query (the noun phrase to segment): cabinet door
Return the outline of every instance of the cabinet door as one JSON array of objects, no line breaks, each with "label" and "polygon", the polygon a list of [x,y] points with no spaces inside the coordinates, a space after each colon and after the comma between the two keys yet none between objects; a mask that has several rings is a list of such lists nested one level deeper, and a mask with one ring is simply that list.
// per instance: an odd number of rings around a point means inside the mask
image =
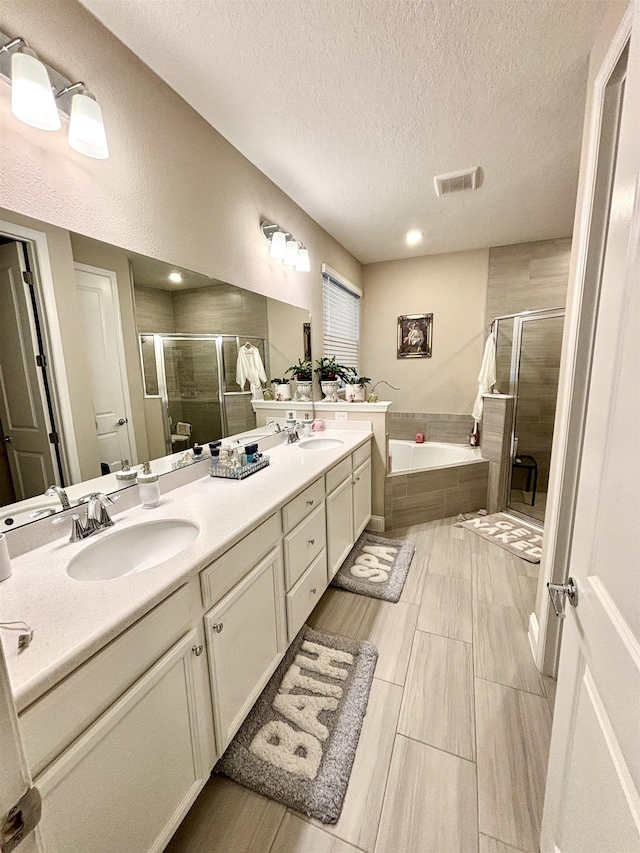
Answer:
[{"label": "cabinet door", "polygon": [[279,662],[286,647],[286,629],[284,619],[284,590],[282,562],[280,548],[275,548],[219,603],[205,615],[217,749],[222,754]]},{"label": "cabinet door", "polygon": [[348,554],[354,542],[353,527],[352,496],[352,483],[351,474],[345,481],[326,498],[327,534],[327,546],[328,580],[331,580]]},{"label": "cabinet door", "polygon": [[369,458],[353,472],[353,505],[354,527],[354,540],[358,538],[371,518],[371,459]]},{"label": "cabinet door", "polygon": [[198,690],[197,670],[206,665],[206,656],[195,653],[202,645],[202,637],[194,629],[181,640],[34,781],[44,798],[40,830],[47,853],[115,853],[148,853],[162,850],[206,782],[211,766],[204,756],[207,737],[204,726],[211,725],[210,697]]}]

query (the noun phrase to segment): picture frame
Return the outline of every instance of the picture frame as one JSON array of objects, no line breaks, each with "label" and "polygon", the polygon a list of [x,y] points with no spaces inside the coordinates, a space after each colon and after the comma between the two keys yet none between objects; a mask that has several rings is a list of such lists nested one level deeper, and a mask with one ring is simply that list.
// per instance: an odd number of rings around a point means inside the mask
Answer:
[{"label": "picture frame", "polygon": [[432,356],[432,339],[433,313],[398,315],[397,338],[397,358],[428,358]]}]

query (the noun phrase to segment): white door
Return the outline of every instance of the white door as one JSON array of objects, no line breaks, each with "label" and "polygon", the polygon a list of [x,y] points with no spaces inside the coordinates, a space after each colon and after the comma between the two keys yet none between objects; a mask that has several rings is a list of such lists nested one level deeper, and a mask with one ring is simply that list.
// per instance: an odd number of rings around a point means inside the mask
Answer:
[{"label": "white door", "polygon": [[328,581],[330,582],[346,558],[354,543],[353,510],[352,502],[353,488],[351,474],[338,487],[326,497],[327,546]]},{"label": "white door", "polygon": [[42,494],[52,484],[57,482],[52,457],[48,423],[43,402],[43,390],[36,362],[37,348],[28,288],[23,279],[24,265],[21,246],[14,242],[0,246],[0,419],[2,423],[16,499],[21,500]]},{"label": "white door", "polygon": [[[2,644],[0,637],[0,830],[3,839],[11,839],[11,833],[7,822],[13,821],[13,832],[23,834],[24,840],[18,849],[23,853],[42,853],[42,846],[29,825],[28,811],[37,803],[38,795],[33,789],[19,730],[17,714],[10,685]],[[21,831],[20,824],[27,824]]]},{"label": "white door", "polygon": [[[628,58],[602,278],[575,513],[569,572],[579,586],[577,607],[566,607],[541,841],[543,853],[638,853],[640,849],[640,544],[638,530],[640,515],[640,472],[638,442],[640,419],[640,193],[640,31],[637,8]],[[627,40],[624,27],[606,59],[613,70]]]},{"label": "white door", "polygon": [[118,470],[120,461],[126,458],[132,463],[137,463],[130,413],[129,396],[117,294],[116,273],[76,263],[76,280],[87,347],[89,366],[87,381],[91,384],[101,462],[107,463],[112,470]]}]

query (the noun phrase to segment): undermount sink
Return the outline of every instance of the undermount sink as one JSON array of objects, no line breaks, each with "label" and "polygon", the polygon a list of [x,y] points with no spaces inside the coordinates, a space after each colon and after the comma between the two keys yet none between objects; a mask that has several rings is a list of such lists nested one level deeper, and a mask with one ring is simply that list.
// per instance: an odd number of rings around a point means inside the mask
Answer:
[{"label": "undermount sink", "polygon": [[199,532],[199,527],[192,522],[176,519],[167,519],[148,522],[120,530],[116,529],[105,534],[98,533],[97,538],[70,561],[67,570],[68,576],[81,581],[98,581],[124,577],[149,569],[174,557],[194,541]]},{"label": "undermount sink", "polygon": [[301,449],[308,450],[323,450],[334,449],[344,444],[344,440],[333,438],[308,438],[300,441],[298,445]]}]

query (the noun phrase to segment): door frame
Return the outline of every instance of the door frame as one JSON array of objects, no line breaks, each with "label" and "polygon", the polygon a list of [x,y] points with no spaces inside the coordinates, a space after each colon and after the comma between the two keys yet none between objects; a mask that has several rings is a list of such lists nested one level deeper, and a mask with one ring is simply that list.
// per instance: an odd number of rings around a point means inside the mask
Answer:
[{"label": "door frame", "polygon": [[[577,238],[573,245],[564,330],[545,525],[545,540],[541,562],[537,598],[540,603],[540,623],[534,611],[530,616],[529,639],[538,669],[545,674],[556,677],[563,624],[556,617],[546,591],[547,582],[567,583],[576,499],[597,316],[603,258],[606,243],[594,238],[603,188],[599,167],[603,166],[599,155],[607,153],[601,145],[606,87],[631,37],[637,0],[632,0],[610,44],[594,82],[585,157],[583,202],[576,212],[574,232]],[[607,206],[611,196],[607,191]]]},{"label": "door frame", "polygon": [[130,464],[134,465],[138,464],[138,456],[135,435],[127,369],[127,365],[124,345],[117,277],[116,272],[91,265],[74,261],[74,270],[102,276],[107,278],[110,282],[112,301],[114,308],[115,331],[118,350],[117,354],[122,385],[126,420],[126,426],[131,452]]},{"label": "door frame", "polygon": [[[5,220],[0,220],[0,234],[26,245],[38,313],[44,351],[50,371],[51,404],[60,438],[59,446],[63,475],[67,483],[81,481],[80,466],[76,443],[73,416],[67,381],[64,353],[55,298],[55,291],[49,253],[47,237],[45,233]],[[39,375],[40,393],[44,395],[43,378]],[[47,401],[43,395],[43,406],[47,409]],[[54,457],[54,468],[57,472],[57,464]],[[29,322],[33,326],[33,317]]]}]

